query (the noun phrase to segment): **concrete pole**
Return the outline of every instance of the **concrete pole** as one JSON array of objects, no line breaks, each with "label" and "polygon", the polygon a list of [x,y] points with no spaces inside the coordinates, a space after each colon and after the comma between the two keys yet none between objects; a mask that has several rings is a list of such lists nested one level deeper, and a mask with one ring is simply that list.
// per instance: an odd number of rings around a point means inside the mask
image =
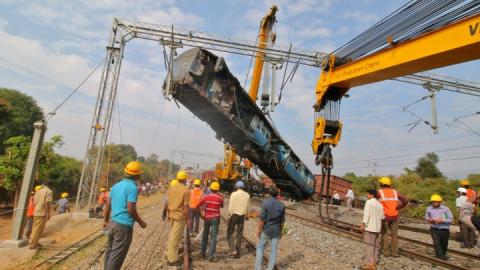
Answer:
[{"label": "concrete pole", "polygon": [[25,216],[28,204],[30,193],[33,188],[33,185],[37,167],[46,130],[46,123],[42,121],[34,122],[34,132],[22,182],[21,190],[17,208],[15,209],[14,214],[11,240],[4,241],[1,246],[22,247],[28,243],[27,239],[23,239],[23,230],[26,218]]}]

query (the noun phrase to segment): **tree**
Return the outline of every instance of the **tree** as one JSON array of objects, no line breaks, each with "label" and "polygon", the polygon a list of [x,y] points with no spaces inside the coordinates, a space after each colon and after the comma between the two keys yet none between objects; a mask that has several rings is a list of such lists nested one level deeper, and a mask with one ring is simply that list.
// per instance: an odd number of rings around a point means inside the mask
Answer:
[{"label": "tree", "polygon": [[424,179],[429,178],[441,178],[444,176],[443,175],[437,167],[437,164],[439,161],[438,155],[434,153],[428,153],[423,157],[417,160],[417,166],[415,167],[415,171],[420,177]]},{"label": "tree", "polygon": [[33,126],[33,122],[43,119],[43,113],[41,109],[33,98],[16,90],[4,88],[0,88],[0,155],[4,154],[6,146],[4,144],[9,138],[22,135],[25,136],[32,136],[34,130]]}]

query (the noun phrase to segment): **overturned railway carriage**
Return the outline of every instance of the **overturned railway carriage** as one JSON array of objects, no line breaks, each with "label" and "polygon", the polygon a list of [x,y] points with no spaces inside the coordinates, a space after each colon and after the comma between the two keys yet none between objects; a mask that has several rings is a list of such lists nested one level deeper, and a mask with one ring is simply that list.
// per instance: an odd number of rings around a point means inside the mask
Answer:
[{"label": "overturned railway carriage", "polygon": [[195,48],[181,54],[175,59],[173,65],[172,96],[203,121],[207,122],[216,133],[218,139],[233,146],[239,155],[250,160],[259,167],[266,174],[271,177],[277,186],[297,199],[306,198],[313,194],[315,177],[312,173],[283,139],[242,87],[239,82],[230,72],[223,58],[218,57],[206,50]]}]

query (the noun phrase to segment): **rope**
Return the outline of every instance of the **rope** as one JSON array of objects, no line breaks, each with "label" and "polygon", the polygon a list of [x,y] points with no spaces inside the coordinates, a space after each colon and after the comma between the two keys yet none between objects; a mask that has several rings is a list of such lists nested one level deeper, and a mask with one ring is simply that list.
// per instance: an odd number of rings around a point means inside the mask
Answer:
[{"label": "rope", "polygon": [[45,121],[48,121],[53,118],[57,111],[58,110],[78,91],[88,80],[95,72],[104,62],[106,58],[103,58],[97,65],[81,82],[62,102],[53,110],[47,114],[47,119],[46,117]]}]

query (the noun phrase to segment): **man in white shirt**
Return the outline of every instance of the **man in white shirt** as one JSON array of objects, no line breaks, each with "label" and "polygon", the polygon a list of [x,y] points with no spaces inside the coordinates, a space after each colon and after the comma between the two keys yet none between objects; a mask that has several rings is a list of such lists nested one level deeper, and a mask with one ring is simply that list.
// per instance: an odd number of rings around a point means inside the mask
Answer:
[{"label": "man in white shirt", "polygon": [[334,191],[332,198],[333,200],[333,205],[340,205],[340,196],[337,191]]},{"label": "man in white shirt", "polygon": [[354,199],[354,194],[352,190],[350,189],[349,188],[345,196],[345,197],[347,201],[347,203],[348,211],[352,211],[353,210],[352,207],[352,203]]},{"label": "man in white shirt", "polygon": [[360,230],[364,232],[365,256],[364,260],[365,264],[364,269],[369,269],[376,270],[376,264],[379,259],[378,255],[381,243],[381,228],[382,220],[385,218],[382,204],[377,201],[377,190],[368,190],[368,201],[365,203],[364,214]]},{"label": "man in white shirt", "polygon": [[[471,248],[474,246],[469,241],[471,237],[469,237],[469,229],[463,221],[459,218],[458,220],[460,232],[460,234],[462,237],[461,248]],[[461,210],[465,205],[466,204],[468,199],[467,194],[467,189],[462,187],[461,187],[457,189],[458,198],[457,196],[456,201],[456,205],[457,209],[458,217],[460,217]]]},{"label": "man in white shirt", "polygon": [[[243,231],[245,220],[246,218],[248,221],[248,213],[250,205],[250,195],[244,191],[244,183],[241,181],[237,181],[235,185],[237,190],[231,194],[228,209],[230,217],[227,230],[227,237],[232,258],[240,258],[240,253],[241,243],[243,236]],[[236,244],[233,238],[233,233],[236,226]]]}]

